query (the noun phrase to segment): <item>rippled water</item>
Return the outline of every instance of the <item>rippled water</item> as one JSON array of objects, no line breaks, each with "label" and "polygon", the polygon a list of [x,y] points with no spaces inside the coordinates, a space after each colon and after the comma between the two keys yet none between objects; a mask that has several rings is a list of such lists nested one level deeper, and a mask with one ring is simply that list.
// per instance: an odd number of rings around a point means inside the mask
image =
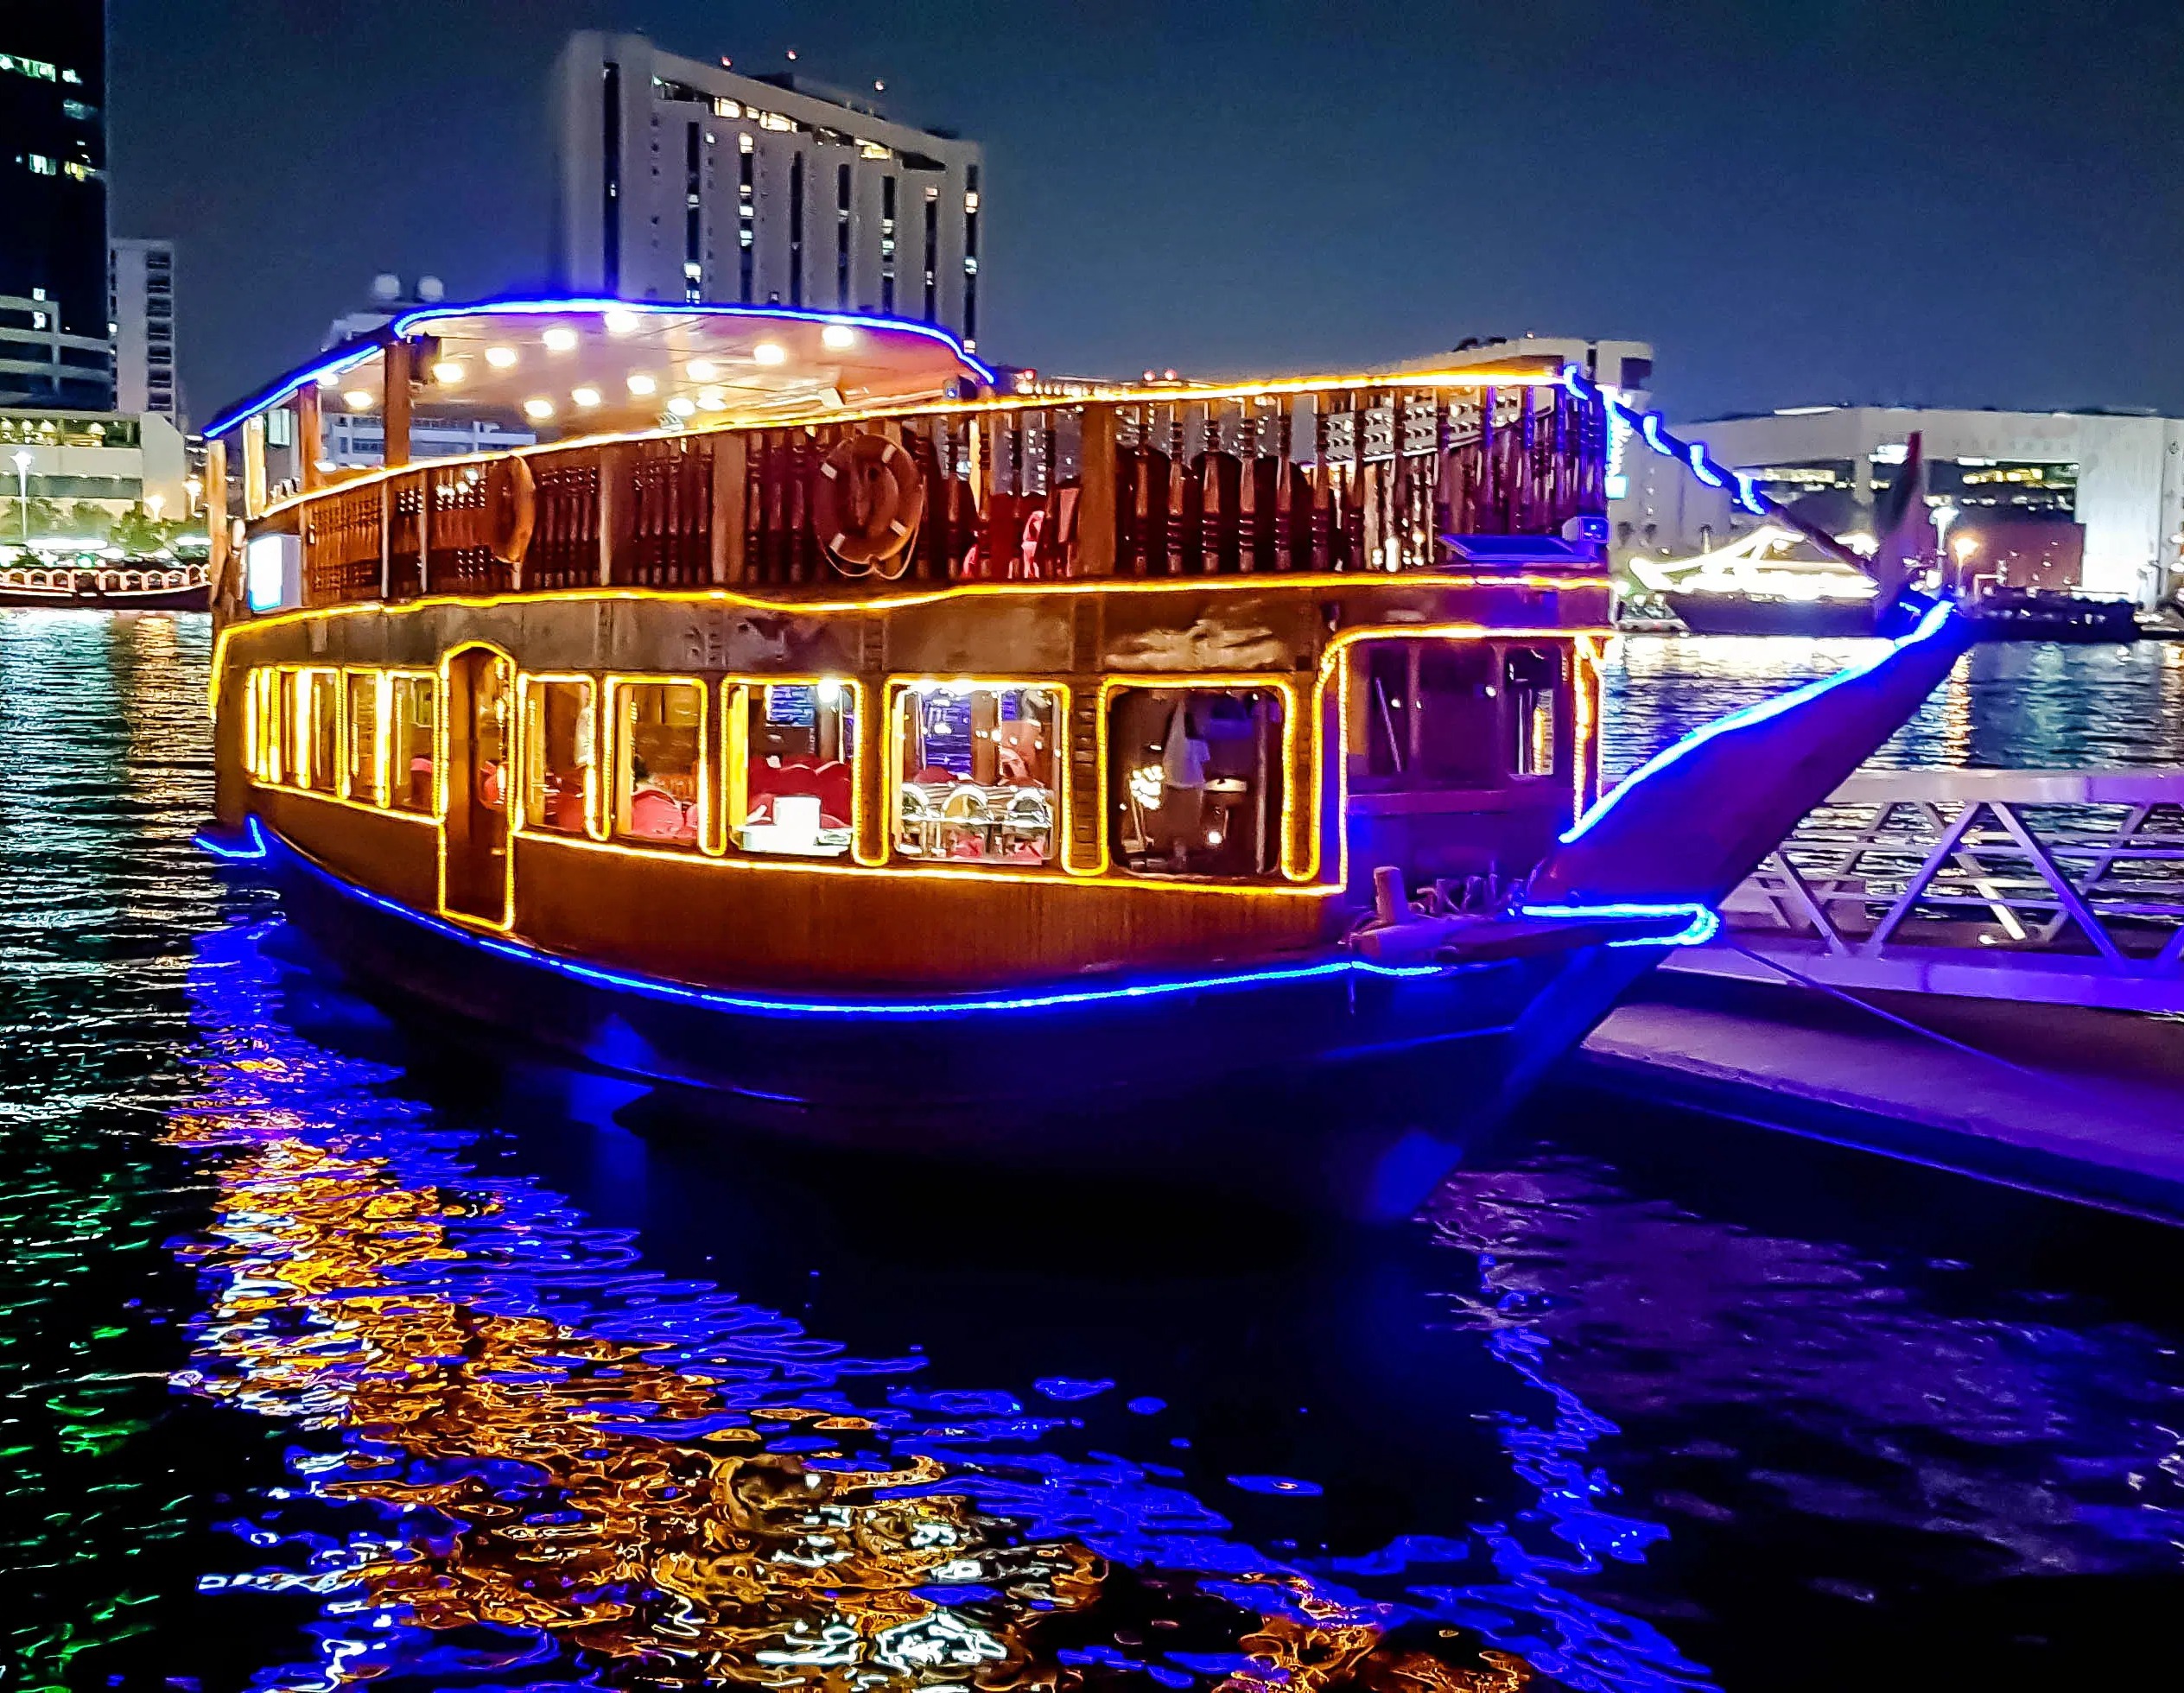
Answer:
[{"label": "rippled water", "polygon": [[1121,1191],[1057,1194],[728,1149],[645,1114],[624,1089],[492,1062],[399,1030],[302,964],[269,897],[219,878],[187,845],[206,800],[200,624],[24,613],[0,619],[0,1153],[7,1159],[0,1373],[8,1687],[887,1686],[1465,1689],[1986,1685],[2167,1660],[2154,1620],[2184,1595],[2184,1371],[2170,1239],[1691,1122],[1544,1104],[1512,1144],[1448,1184],[1415,1231],[1363,1244]]},{"label": "rippled water", "polygon": [[[2130,646],[2071,647],[2041,644],[1978,645],[1960,659],[1949,679],[1871,761],[1876,767],[2076,768],[2184,765],[2184,642],[2144,642]],[[1603,766],[1619,774],[1710,719],[1856,663],[1880,649],[1879,642],[1783,637],[1697,637],[1639,635],[1609,642],[1604,675]]]}]

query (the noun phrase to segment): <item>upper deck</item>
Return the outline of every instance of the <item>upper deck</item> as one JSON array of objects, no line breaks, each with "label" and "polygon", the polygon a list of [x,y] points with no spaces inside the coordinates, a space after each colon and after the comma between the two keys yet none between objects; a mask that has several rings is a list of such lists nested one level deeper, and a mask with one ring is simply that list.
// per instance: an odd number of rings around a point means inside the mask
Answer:
[{"label": "upper deck", "polygon": [[[416,312],[288,377],[213,425],[213,489],[222,489],[228,443],[239,447],[251,571],[223,545],[215,559],[216,603],[231,615],[461,594],[510,595],[586,589],[733,590],[793,601],[974,583],[1190,577],[1264,588],[1267,578],[1384,580],[1438,572],[1494,580],[1597,580],[1602,570],[1608,412],[1599,392],[1535,360],[1437,372],[1001,392],[990,371],[932,327],[834,314],[563,301]],[[560,435],[513,452],[410,463],[410,419],[419,414],[497,417]],[[340,472],[320,461],[322,406],[378,416],[389,446],[384,467]]]}]

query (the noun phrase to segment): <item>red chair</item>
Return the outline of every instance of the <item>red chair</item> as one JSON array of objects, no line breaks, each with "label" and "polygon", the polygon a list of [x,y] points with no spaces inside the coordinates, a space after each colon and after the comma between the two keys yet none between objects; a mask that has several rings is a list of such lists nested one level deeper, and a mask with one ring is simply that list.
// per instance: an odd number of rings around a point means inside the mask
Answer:
[{"label": "red chair", "polygon": [[670,796],[656,789],[644,789],[633,795],[630,804],[627,833],[632,836],[648,839],[676,840],[695,838],[682,806]]}]

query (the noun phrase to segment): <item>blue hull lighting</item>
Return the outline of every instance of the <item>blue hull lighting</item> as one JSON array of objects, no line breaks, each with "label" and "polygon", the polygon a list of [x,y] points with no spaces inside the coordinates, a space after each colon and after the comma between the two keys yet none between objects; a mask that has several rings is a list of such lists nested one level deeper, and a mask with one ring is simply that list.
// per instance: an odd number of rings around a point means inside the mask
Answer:
[{"label": "blue hull lighting", "polygon": [[244,831],[247,843],[240,846],[219,840],[208,832],[201,832],[194,837],[194,844],[211,857],[227,861],[252,861],[264,859],[268,855],[268,843],[257,818],[253,815],[245,819]]},{"label": "blue hull lighting", "polygon": [[1718,932],[1721,922],[1717,913],[1703,904],[1692,902],[1670,904],[1613,903],[1589,905],[1565,904],[1522,904],[1519,915],[1531,918],[1576,922],[1686,919],[1686,928],[1673,934],[1628,938],[1606,942],[1611,948],[1647,947],[1674,947],[1705,944]]}]

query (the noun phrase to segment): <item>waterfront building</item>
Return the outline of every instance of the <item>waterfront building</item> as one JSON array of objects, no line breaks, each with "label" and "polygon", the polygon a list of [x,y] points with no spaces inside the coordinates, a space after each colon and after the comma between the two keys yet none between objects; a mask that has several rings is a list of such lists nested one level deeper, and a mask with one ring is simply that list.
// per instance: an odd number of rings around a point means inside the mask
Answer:
[{"label": "waterfront building", "polygon": [[0,37],[0,405],[104,411],[115,403],[107,279],[107,204],[104,102],[105,22],[103,0],[49,0],[38,7],[9,7]]},{"label": "waterfront building", "polygon": [[[1871,533],[1875,497],[1902,461],[1908,434],[1921,434],[1929,504],[1952,578],[1971,592],[1984,585],[2067,588],[2150,605],[2171,596],[2184,577],[2184,420],[2121,411],[2028,412],[1801,405],[1763,415],[1727,417],[1691,426],[1720,465],[1748,473],[1756,489],[1839,536]],[[1711,488],[1660,456],[1640,453],[1631,464],[1631,497],[1615,514],[1618,551],[1675,558],[1725,542],[1765,521],[1736,504],[1734,485]]]},{"label": "waterfront building", "polygon": [[181,422],[181,403],[175,357],[175,245],[168,240],[117,238],[110,244],[111,324],[114,339],[116,408],[124,413],[157,413],[174,424]]},{"label": "waterfront building", "polygon": [[920,130],[885,118],[867,99],[789,75],[754,77],[663,52],[644,36],[581,31],[571,37],[553,73],[553,107],[560,168],[556,208],[559,272],[569,293],[640,300],[753,303],[882,314],[940,323],[975,349],[981,327],[981,148],[947,132]]},{"label": "waterfront building", "polygon": [[10,522],[0,529],[0,544],[19,540],[17,498],[25,492],[32,503],[34,533],[41,507],[65,515],[67,507],[86,508],[104,517],[119,516],[139,505],[170,518],[186,516],[192,509],[184,438],[174,422],[163,415],[10,408],[0,410],[0,494],[6,498]]}]

